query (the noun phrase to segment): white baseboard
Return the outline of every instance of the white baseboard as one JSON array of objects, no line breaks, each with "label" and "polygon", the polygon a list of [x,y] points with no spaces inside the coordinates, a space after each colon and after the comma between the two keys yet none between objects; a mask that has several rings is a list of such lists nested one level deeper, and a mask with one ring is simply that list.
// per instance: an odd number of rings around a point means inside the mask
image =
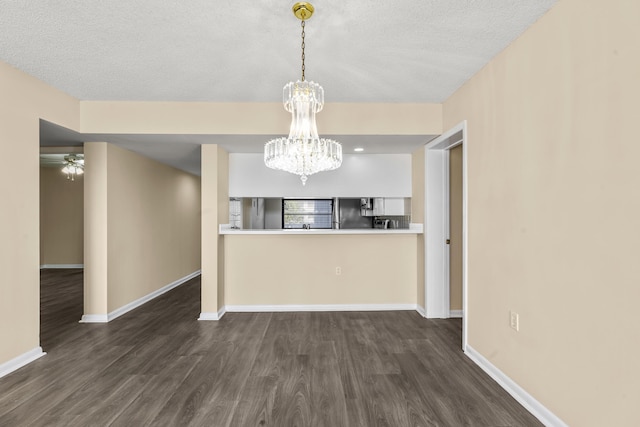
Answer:
[{"label": "white baseboard", "polygon": [[333,304],[331,305],[232,305],[224,306],[217,312],[201,312],[200,316],[197,320],[218,320],[222,318],[226,312],[296,312],[329,311],[417,311],[424,316],[424,308],[413,304]]},{"label": "white baseboard", "polygon": [[465,354],[491,377],[516,400],[547,427],[569,427],[563,421],[539,402],[499,369],[485,358],[468,344],[465,350]]},{"label": "white baseboard", "polygon": [[27,352],[0,365],[0,378],[5,376],[47,354],[39,346]]},{"label": "white baseboard", "polygon": [[215,321],[219,320],[223,317],[226,312],[226,307],[223,306],[218,312],[201,312],[200,316],[197,320],[210,321]]},{"label": "white baseboard", "polygon": [[109,322],[163,294],[201,274],[201,270],[198,270],[173,282],[136,300],[121,307],[105,315],[101,314],[86,314],[82,316],[81,323],[104,323]]},{"label": "white baseboard", "polygon": [[217,312],[201,312],[199,317],[198,320],[201,321],[216,321],[220,318]]},{"label": "white baseboard", "polygon": [[226,312],[226,306],[223,306],[218,312],[218,319],[221,319],[224,315]]},{"label": "white baseboard", "polygon": [[84,264],[44,264],[40,266],[40,269],[80,269],[84,268]]},{"label": "white baseboard", "polygon": [[416,310],[422,317],[426,317],[426,312],[423,306],[417,305]]},{"label": "white baseboard", "polygon": [[80,323],[106,323],[109,321],[108,316],[107,314],[84,314],[79,322]]},{"label": "white baseboard", "polygon": [[417,310],[417,304],[325,304],[312,305],[228,305],[224,307],[225,312],[299,312],[322,311],[400,311]]},{"label": "white baseboard", "polygon": [[463,310],[450,310],[450,314],[449,317],[452,318],[463,318]]}]

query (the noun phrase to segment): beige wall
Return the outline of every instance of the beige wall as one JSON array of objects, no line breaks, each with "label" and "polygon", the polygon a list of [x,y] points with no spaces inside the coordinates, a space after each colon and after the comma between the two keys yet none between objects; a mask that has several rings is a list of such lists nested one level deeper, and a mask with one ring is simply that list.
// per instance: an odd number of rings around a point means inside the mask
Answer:
[{"label": "beige wall", "polygon": [[[217,181],[218,189],[217,196],[218,224],[229,224],[229,160],[228,153],[220,147],[218,147],[218,154]],[[218,234],[218,310],[224,306],[225,302],[225,265],[224,236]]]},{"label": "beige wall", "polygon": [[461,144],[449,150],[449,224],[450,230],[449,234],[450,240],[450,310],[462,310],[462,270],[463,266],[462,249],[463,205],[463,180],[462,161],[463,151]]},{"label": "beige wall", "polygon": [[107,148],[108,202],[108,275],[109,281],[108,310],[112,311],[200,269],[200,181],[198,177],[159,163],[127,150],[109,144]]},{"label": "beige wall", "polygon": [[82,175],[77,176],[74,181],[69,180],[61,171],[61,167],[40,167],[40,265],[83,264],[83,228],[84,180]]},{"label": "beige wall", "polygon": [[[466,118],[468,122],[468,222],[469,344],[569,425],[580,426],[640,426],[638,343],[637,303],[640,299],[638,247],[640,236],[640,200],[638,196],[640,145],[635,137],[640,95],[639,2],[626,0],[599,1],[563,0],[458,91],[444,105],[444,129],[448,129]],[[520,333],[508,328],[508,310],[520,313]]]},{"label": "beige wall", "polygon": [[[151,160],[133,152],[105,143],[87,143],[85,151],[87,186],[99,193],[100,201],[94,206],[87,206],[87,224],[97,229],[88,231],[87,235],[93,234],[96,238],[86,244],[98,254],[99,260],[87,256],[86,275],[89,279],[94,278],[98,282],[85,281],[86,294],[91,295],[91,288],[96,286],[100,295],[96,297],[97,301],[85,300],[85,314],[92,315],[107,313],[91,311],[93,307],[111,312],[200,269],[200,181],[197,177]],[[99,299],[104,297],[104,265],[106,261],[106,305]],[[96,277],[94,268],[100,268],[101,274]],[[101,182],[101,188],[93,184],[94,179]]]},{"label": "beige wall", "polygon": [[[424,223],[425,193],[425,150],[424,146],[416,150],[412,155],[412,188],[411,211],[411,221],[414,223]],[[424,234],[417,235],[417,283],[416,296],[418,306],[424,310],[425,302],[425,251]]]},{"label": "beige wall", "polygon": [[39,148],[39,119],[42,118],[76,130],[79,126],[79,104],[77,100],[5,64],[0,62],[0,146],[5,159],[20,160],[4,162],[0,170],[0,197],[4,204],[0,211],[0,269],[3,275],[0,285],[0,294],[11,298],[0,297],[0,365],[39,346]]},{"label": "beige wall", "polygon": [[88,315],[101,315],[106,316],[108,312],[108,270],[109,266],[108,251],[109,234],[108,225],[108,170],[107,166],[108,156],[108,144],[104,142],[92,142],[84,144],[85,167],[84,180],[84,271],[84,313],[83,320]]},{"label": "beige wall", "polygon": [[[416,235],[225,235],[225,305],[239,305],[396,304],[416,304]],[[335,268],[341,267],[341,275],[336,275]]]},{"label": "beige wall", "polygon": [[[282,103],[222,103],[87,101],[81,102],[82,132],[93,133],[223,134],[259,134],[282,135],[290,128],[291,115],[285,111]],[[356,134],[377,135],[436,135],[442,133],[442,106],[438,104],[413,104],[339,103],[327,103],[319,116],[318,130],[321,134],[346,135]]]},{"label": "beige wall", "polygon": [[219,225],[228,223],[229,198],[228,191],[228,152],[214,144],[206,144],[201,146],[202,182],[201,202],[202,206],[201,226],[202,230],[202,248],[201,252],[202,262],[201,312],[208,316],[218,312],[224,305],[225,298],[224,287],[224,238],[219,233]]}]

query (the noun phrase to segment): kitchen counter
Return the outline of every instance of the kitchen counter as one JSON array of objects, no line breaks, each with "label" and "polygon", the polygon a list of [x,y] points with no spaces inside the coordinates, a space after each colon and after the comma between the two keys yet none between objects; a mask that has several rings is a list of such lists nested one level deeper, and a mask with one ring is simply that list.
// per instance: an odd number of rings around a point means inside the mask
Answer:
[{"label": "kitchen counter", "polygon": [[282,229],[232,229],[229,224],[221,224],[219,228],[219,233],[223,235],[369,235],[398,234],[423,234],[423,224],[410,224],[410,229],[376,229],[372,228],[368,229]]},{"label": "kitchen counter", "polygon": [[418,254],[421,225],[417,224],[410,229],[277,230],[241,230],[221,229],[224,266],[217,272],[224,275],[224,300],[227,311],[254,311],[365,310],[415,310],[419,285]]}]

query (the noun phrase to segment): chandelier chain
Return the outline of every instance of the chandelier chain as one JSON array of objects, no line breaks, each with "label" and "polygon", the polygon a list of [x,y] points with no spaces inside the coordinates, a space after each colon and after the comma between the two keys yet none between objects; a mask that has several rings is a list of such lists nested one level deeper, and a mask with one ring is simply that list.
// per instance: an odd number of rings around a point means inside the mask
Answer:
[{"label": "chandelier chain", "polygon": [[305,81],[305,20],[303,19],[301,23],[302,31],[301,35],[302,39],[301,47],[302,51],[301,60],[302,58],[302,74],[301,81]]}]

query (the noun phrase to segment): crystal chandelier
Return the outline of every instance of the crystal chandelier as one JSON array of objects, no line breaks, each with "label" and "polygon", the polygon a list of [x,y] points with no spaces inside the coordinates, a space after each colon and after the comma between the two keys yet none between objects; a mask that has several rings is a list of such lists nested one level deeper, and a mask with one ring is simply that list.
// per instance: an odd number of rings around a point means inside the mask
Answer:
[{"label": "crystal chandelier", "polygon": [[283,88],[283,99],[285,110],[292,114],[292,120],[288,137],[273,139],[265,144],[264,160],[267,167],[288,172],[299,175],[304,186],[309,176],[318,172],[333,170],[339,168],[342,162],[342,148],[341,144],[331,139],[319,138],[316,123],[315,114],[323,109],[324,101],[324,90],[320,85],[311,81],[305,81],[305,21],[312,16],[314,9],[310,3],[300,2],[293,6],[294,15],[301,20],[302,32],[302,75],[301,80],[290,82]]},{"label": "crystal chandelier", "polygon": [[75,182],[75,177],[84,173],[84,161],[83,156],[77,155],[68,155],[64,157],[65,163],[62,172],[66,174],[68,179]]}]

